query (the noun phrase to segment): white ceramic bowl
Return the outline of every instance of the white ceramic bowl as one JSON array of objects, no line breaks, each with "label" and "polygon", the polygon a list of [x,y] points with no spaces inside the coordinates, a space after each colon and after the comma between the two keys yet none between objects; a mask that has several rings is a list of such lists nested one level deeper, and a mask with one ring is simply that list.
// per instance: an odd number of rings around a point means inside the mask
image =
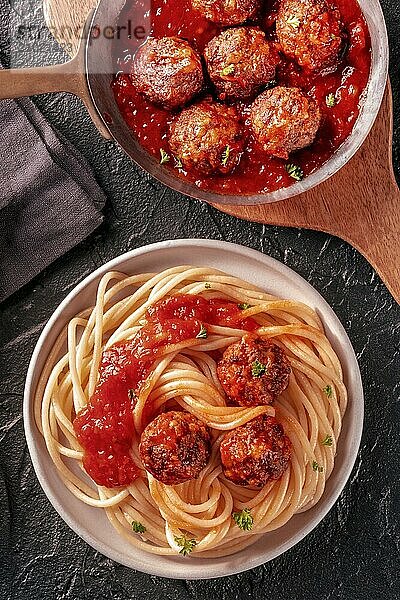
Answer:
[{"label": "white ceramic bowl", "polygon": [[[62,518],[76,533],[97,550],[112,559],[131,568],[159,576],[187,579],[202,579],[219,577],[237,573],[257,566],[276,557],[303,539],[324,517],[337,499],[349,476],[355,461],[361,437],[363,420],[363,394],[361,378],[355,354],[345,331],[334,312],[314,288],[292,270],[271,258],[248,248],[219,241],[205,240],[177,240],[153,244],[127,253],[106,264],[84,279],[66,298],[55,311],[41,334],[29,365],[24,398],[24,416],[25,432],[33,464],[41,486],[52,504]],[[35,424],[33,413],[33,400],[36,386],[48,354],[61,330],[70,318],[94,302],[97,284],[102,275],[109,270],[120,270],[129,274],[156,271],[183,263],[217,268],[255,284],[275,295],[304,302],[316,310],[322,319],[329,339],[340,358],[349,395],[349,404],[345,415],[334,469],[320,502],[307,512],[295,516],[283,527],[267,535],[250,547],[232,556],[210,559],[155,556],[135,549],[120,537],[109,523],[103,511],[83,504],[65,488],[47,452],[44,441]]]}]

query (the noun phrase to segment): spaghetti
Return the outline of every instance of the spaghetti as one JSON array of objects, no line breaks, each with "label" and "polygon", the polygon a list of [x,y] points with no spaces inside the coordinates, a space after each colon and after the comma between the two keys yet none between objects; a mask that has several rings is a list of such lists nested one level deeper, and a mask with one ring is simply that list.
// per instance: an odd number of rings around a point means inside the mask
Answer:
[{"label": "spaghetti", "polygon": [[[347,397],[340,363],[325,334],[319,317],[311,308],[299,302],[278,299],[241,280],[214,269],[178,265],[162,272],[129,276],[119,272],[108,272],[99,282],[95,306],[88,308],[73,318],[61,333],[48,358],[35,394],[35,418],[51,457],[66,487],[82,502],[104,510],[113,527],[135,547],[159,555],[193,554],[208,558],[233,554],[251,544],[261,536],[282,526],[296,513],[308,510],[319,500],[332,470]],[[140,436],[150,421],[166,410],[186,411],[207,425],[211,434],[211,452],[209,460],[197,478],[177,485],[164,485],[143,468],[139,451]],[[261,338],[271,340],[284,351],[291,368],[289,383],[273,404],[247,407],[229,405],[217,373],[217,359],[226,348],[239,341],[250,330]],[[279,479],[269,481],[261,488],[237,485],[223,476],[219,447],[226,434],[262,415],[277,418],[291,442],[290,464]],[[91,437],[92,427],[104,420],[116,401],[115,388],[109,387],[109,381],[118,381],[118,395],[123,390],[126,403],[117,407],[119,419],[112,437],[112,451],[107,457],[98,440],[108,449],[111,438]],[[179,334],[169,315],[162,310],[166,300],[189,299],[181,314]],[[189,306],[191,302],[204,308],[201,322],[190,317],[198,314]],[[123,370],[127,347],[132,361],[130,375]],[[252,515],[247,528],[241,519]],[[102,431],[107,432],[111,427],[108,422]]]}]

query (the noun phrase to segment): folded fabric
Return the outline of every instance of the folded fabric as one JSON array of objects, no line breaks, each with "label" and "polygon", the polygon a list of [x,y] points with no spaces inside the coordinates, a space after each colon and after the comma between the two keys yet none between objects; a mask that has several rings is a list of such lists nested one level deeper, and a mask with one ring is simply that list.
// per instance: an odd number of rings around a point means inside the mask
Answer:
[{"label": "folded fabric", "polygon": [[52,262],[88,236],[102,221],[101,210],[105,202],[104,194],[96,182],[94,176],[85,160],[67,140],[53,130],[40,112],[28,98],[14,101],[0,101],[0,121],[2,128],[2,135],[0,139],[0,301],[6,298],[30,280]]}]

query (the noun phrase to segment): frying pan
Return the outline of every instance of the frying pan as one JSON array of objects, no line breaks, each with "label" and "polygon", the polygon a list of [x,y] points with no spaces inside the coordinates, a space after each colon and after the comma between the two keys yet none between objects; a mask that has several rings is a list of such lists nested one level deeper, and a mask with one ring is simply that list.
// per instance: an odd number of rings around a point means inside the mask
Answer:
[{"label": "frying pan", "polygon": [[[69,92],[81,98],[100,133],[106,138],[113,138],[132,159],[137,164],[167,186],[189,196],[215,204],[243,205],[267,203],[285,199],[307,191],[324,181],[345,165],[363,143],[375,120],[384,94],[388,65],[388,45],[386,28],[379,0],[358,0],[369,27],[372,45],[372,66],[370,78],[359,117],[350,136],[325,164],[302,181],[271,193],[248,196],[222,195],[199,189],[194,184],[184,181],[162,166],[140,146],[119,112],[111,87],[115,69],[112,50],[113,44],[111,32],[116,30],[121,11],[127,0],[100,0],[95,10],[88,18],[77,54],[73,59],[63,64],[36,68],[0,70],[0,99],[21,97],[52,92]],[[138,23],[143,24],[145,20],[143,5],[140,0],[136,3]]]}]

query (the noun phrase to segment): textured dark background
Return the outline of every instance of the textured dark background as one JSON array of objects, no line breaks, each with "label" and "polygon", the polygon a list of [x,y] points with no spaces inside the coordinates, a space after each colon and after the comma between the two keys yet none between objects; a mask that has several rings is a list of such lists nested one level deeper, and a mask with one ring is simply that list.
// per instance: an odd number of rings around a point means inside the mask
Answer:
[{"label": "textured dark background", "polygon": [[[79,101],[67,95],[51,95],[34,99],[50,122],[75,144],[88,160],[108,197],[104,225],[92,236],[46,270],[1,306],[0,343],[0,598],[20,599],[185,599],[189,598],[223,600],[243,599],[350,600],[400,599],[400,587],[398,575],[400,542],[399,515],[399,341],[400,311],[376,273],[360,254],[341,240],[321,233],[253,224],[223,215],[213,208],[171,192],[137,169],[115,146],[100,139]],[[191,582],[162,579],[131,571],[98,554],[77,537],[62,521],[48,502],[36,479],[25,443],[22,418],[22,400],[25,375],[34,345],[45,323],[58,304],[75,285],[98,266],[123,252],[155,241],[181,237],[202,237],[226,240],[247,245],[281,260],[311,282],[333,307],[347,330],[358,357],[365,388],[366,416],[361,448],[353,473],[337,504],[319,526],[302,542],[272,562],[246,573],[220,580]],[[396,173],[399,179],[400,125],[400,3],[396,0],[384,0],[382,4],[388,25],[391,51],[391,76],[394,94],[395,114],[394,158]],[[22,47],[16,58],[20,66],[62,61],[63,53],[45,34],[36,48]],[[40,26],[43,19],[39,1],[15,0],[15,5],[24,18]],[[6,22],[9,0],[0,0],[0,26]],[[7,38],[3,35],[0,42],[4,61],[7,57]]]}]

